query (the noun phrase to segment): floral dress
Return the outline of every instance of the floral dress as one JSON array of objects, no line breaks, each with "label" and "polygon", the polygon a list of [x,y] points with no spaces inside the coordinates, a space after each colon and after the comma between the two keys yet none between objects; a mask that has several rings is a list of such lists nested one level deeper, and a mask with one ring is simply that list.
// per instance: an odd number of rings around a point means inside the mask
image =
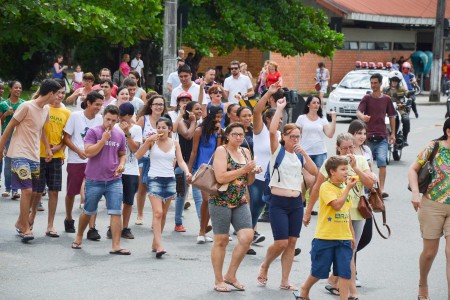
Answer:
[{"label": "floral dress", "polygon": [[[242,175],[230,182],[229,182],[227,190],[219,195],[210,195],[209,204],[219,206],[233,208],[238,207],[244,204],[248,203],[247,196],[247,175]],[[231,171],[236,170],[242,168],[245,164],[240,164],[234,161],[230,155],[227,150],[227,171]],[[241,150],[245,158],[246,157],[243,150]]]}]

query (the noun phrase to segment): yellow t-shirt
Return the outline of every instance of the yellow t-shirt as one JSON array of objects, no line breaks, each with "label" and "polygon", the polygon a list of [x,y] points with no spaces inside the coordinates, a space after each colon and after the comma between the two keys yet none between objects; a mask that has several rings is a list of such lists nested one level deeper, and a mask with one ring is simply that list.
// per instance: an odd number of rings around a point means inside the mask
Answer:
[{"label": "yellow t-shirt", "polygon": [[[360,196],[364,194],[364,186],[357,175],[355,171],[348,164],[348,175],[357,179],[358,181],[354,188],[349,192],[349,196],[352,201],[352,207],[350,210],[350,215],[352,220],[362,220],[364,219],[357,209],[360,200]],[[356,167],[363,172],[370,170],[369,164],[364,156],[359,155],[355,155],[356,163]],[[320,169],[320,173],[326,178],[328,179],[328,175],[326,171],[325,166],[326,160]]]},{"label": "yellow t-shirt", "polygon": [[[71,113],[71,111],[64,107],[54,108],[49,106],[49,112],[50,110],[49,118],[49,122],[44,125],[44,128],[49,144],[57,145],[62,142],[63,134],[63,130]],[[45,147],[42,141],[40,141],[40,157],[45,159],[46,155]],[[65,157],[64,153],[61,148],[58,152],[54,153],[53,158],[60,158],[64,159]]]},{"label": "yellow t-shirt", "polygon": [[349,209],[353,206],[349,196],[340,211],[337,211],[333,209],[331,205],[327,205],[332,201],[342,196],[345,187],[345,183],[338,187],[327,180],[321,185],[319,193],[319,200],[320,198],[318,218],[315,235],[315,238],[327,240],[351,240],[353,239],[349,224]]}]

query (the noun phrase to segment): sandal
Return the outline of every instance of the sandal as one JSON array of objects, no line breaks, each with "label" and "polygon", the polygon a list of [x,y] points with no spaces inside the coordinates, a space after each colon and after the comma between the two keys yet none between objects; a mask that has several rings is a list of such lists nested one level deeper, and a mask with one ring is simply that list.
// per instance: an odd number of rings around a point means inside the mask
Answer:
[{"label": "sandal", "polygon": [[0,195],[4,198],[9,198],[11,195],[9,191],[6,191],[4,192]]},{"label": "sandal", "polygon": [[58,238],[60,237],[58,233],[55,231],[47,231],[46,234],[46,236],[54,238]]},{"label": "sandal", "polygon": [[261,270],[262,266],[260,265],[259,271],[257,279],[257,282],[259,286],[264,287],[266,286],[268,279],[267,277],[264,277],[259,274],[261,274]]},{"label": "sandal", "polygon": [[72,246],[71,247],[72,249],[76,249],[77,250],[82,249],[81,244],[81,243],[72,242]]},{"label": "sandal", "polygon": [[[429,296],[419,295],[418,296],[418,300],[430,300],[430,297]],[[419,283],[419,289],[422,288],[426,288],[428,292],[428,287],[427,285],[423,285]]]},{"label": "sandal", "polygon": [[34,239],[34,237],[32,233],[25,234],[23,233],[19,235],[21,237],[21,241],[24,243],[25,243]]},{"label": "sandal", "polygon": [[245,286],[238,281],[237,280],[234,282],[233,283],[227,280],[224,280],[224,284],[225,283],[234,287],[236,290],[241,291],[245,291]]},{"label": "sandal", "polygon": [[20,194],[18,192],[14,192],[11,197],[11,199],[15,200],[20,198]]},{"label": "sandal", "polygon": [[300,295],[300,291],[296,290],[298,291],[293,291],[293,294],[296,300],[310,300],[310,298],[307,298]]},{"label": "sandal", "polygon": [[[294,286],[290,284],[286,284],[288,285],[280,285],[279,288],[283,290],[294,291],[299,291],[297,290],[299,289]],[[350,300],[350,298],[348,299]]]},{"label": "sandal", "polygon": [[231,292],[231,289],[224,285],[223,286],[215,285],[214,288],[215,291],[220,292]]},{"label": "sandal", "polygon": [[339,290],[339,289],[334,287],[329,284],[328,283],[325,287],[326,290],[333,295],[338,296],[340,295]]}]

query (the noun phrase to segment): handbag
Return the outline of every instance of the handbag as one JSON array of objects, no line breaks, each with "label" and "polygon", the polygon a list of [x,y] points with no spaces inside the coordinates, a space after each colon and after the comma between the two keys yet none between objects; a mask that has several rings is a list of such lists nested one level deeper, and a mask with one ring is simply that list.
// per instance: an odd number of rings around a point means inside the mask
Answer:
[{"label": "handbag", "polygon": [[374,187],[369,190],[369,194],[368,201],[373,212],[385,212],[385,207],[381,193],[377,182]]},{"label": "handbag", "polygon": [[[432,164],[439,147],[438,148],[439,142],[435,141],[433,149],[428,159],[420,169],[418,172],[418,182],[419,192],[423,194],[426,193],[426,192],[431,181],[431,175],[434,171]],[[408,183],[408,190],[412,191],[411,190],[411,188],[409,184]]]},{"label": "handbag", "polygon": [[213,160],[215,153],[214,153],[207,164],[202,164],[193,177],[191,183],[193,186],[209,194],[215,195],[219,195],[221,192],[225,192],[228,188],[228,183],[223,185],[218,183],[215,176],[214,170],[212,165],[210,165],[211,160]]},{"label": "handbag", "polygon": [[321,86],[320,82],[317,82],[315,85],[315,89],[316,91],[320,91],[321,90]]},{"label": "handbag", "polygon": [[360,199],[357,209],[364,219],[368,219],[372,218],[372,212],[367,201],[367,197],[366,199],[365,195],[362,195],[361,194]]}]

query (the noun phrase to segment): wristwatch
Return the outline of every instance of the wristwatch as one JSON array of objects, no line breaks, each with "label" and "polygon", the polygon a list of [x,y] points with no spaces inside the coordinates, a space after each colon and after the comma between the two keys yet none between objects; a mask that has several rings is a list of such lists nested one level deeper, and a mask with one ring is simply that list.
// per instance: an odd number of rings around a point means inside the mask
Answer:
[{"label": "wristwatch", "polygon": [[125,134],[126,139],[127,138],[130,138],[131,137],[131,133],[129,133]]}]

